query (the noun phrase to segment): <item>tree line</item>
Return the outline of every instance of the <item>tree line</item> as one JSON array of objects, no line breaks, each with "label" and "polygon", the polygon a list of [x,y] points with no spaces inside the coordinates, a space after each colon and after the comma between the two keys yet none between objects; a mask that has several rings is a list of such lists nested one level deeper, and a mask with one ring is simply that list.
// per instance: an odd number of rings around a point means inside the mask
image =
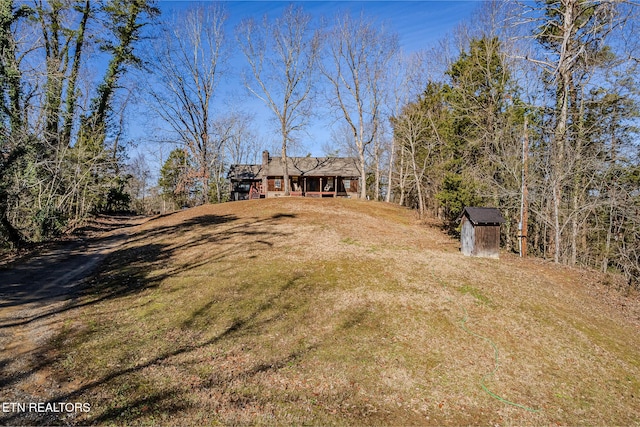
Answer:
[{"label": "tree line", "polygon": [[[163,159],[158,183],[164,202],[175,208],[227,200],[228,188],[225,176],[229,164],[254,163],[264,146],[251,113],[221,105],[221,83],[229,78],[232,56],[242,57],[242,90],[270,111],[282,158],[302,145],[306,130],[319,114],[334,118],[332,142],[325,149],[327,154],[356,156],[361,169],[361,196],[414,208],[420,216],[437,216],[454,232],[464,205],[498,206],[507,220],[501,231],[504,247],[572,265],[581,264],[622,272],[630,285],[637,286],[640,273],[640,175],[638,135],[638,55],[636,6],[623,1],[543,0],[527,3],[491,1],[480,4],[474,17],[436,46],[409,55],[401,52],[398,35],[367,15],[344,12],[321,18],[309,16],[301,6],[289,5],[278,17],[247,18],[230,30],[223,4],[196,5],[162,20],[153,2],[141,0],[4,2],[0,6],[0,37],[2,108],[0,112],[0,234],[5,244],[40,240],[70,228],[91,213],[144,207],[139,200],[149,195],[144,159],[126,159],[128,104],[142,101],[147,113],[166,125],[161,139],[172,141],[174,149]],[[97,55],[105,66],[98,71],[90,66]],[[136,91],[124,77],[137,74]]]},{"label": "tree line", "polygon": [[[346,147],[330,147],[329,151],[335,153],[353,150],[351,154],[359,159],[362,183],[367,181],[370,146],[382,147],[381,135],[386,118],[384,113],[386,74],[399,48],[398,37],[364,15],[355,17],[348,13],[341,13],[327,20],[318,20],[305,13],[302,7],[290,5],[277,17],[248,18],[243,20],[228,35],[225,24],[227,16],[223,6],[215,4],[193,8],[171,19],[162,32],[153,56],[155,78],[147,80],[158,114],[168,123],[174,139],[182,144],[169,155],[161,171],[160,184],[166,197],[176,206],[223,201],[229,196],[224,174],[229,165],[254,162],[257,154],[255,139],[248,125],[252,117],[246,113],[216,114],[213,99],[220,96],[217,92],[220,81],[228,76],[229,50],[236,49],[244,62],[242,84],[247,94],[265,106],[274,122],[274,133],[278,135],[281,158],[286,160],[292,147],[299,146],[307,128],[318,114],[330,115],[343,125],[339,135],[348,139]],[[288,163],[283,161],[285,195],[289,194]],[[375,193],[378,197],[383,184],[380,179]],[[367,189],[362,187],[360,197],[367,198]],[[382,155],[378,155],[378,173],[381,169]]]},{"label": "tree line", "polygon": [[[120,81],[128,68],[142,66],[136,50],[143,27],[158,14],[158,10],[145,0],[115,0],[97,3],[90,1],[36,1],[28,3],[3,0],[0,4],[0,96],[2,101],[0,111],[0,235],[5,243],[17,245],[27,241],[38,241],[60,233],[82,220],[91,212],[116,210],[128,202],[128,195],[123,191],[126,177],[121,168],[123,152],[121,137],[124,131],[122,112],[117,106],[122,105]],[[106,67],[92,70],[88,57],[100,56]]]},{"label": "tree line", "polygon": [[[396,157],[391,172],[391,192],[400,204],[416,207],[421,214],[428,212],[441,218],[453,229],[463,206],[483,205],[499,207],[507,220],[502,230],[502,240],[507,249],[517,250],[524,242],[529,253],[569,265],[582,264],[622,272],[630,286],[638,286],[640,274],[640,243],[638,239],[640,202],[638,125],[637,48],[631,38],[637,24],[635,6],[624,2],[608,1],[548,0],[529,5],[486,5],[477,16],[479,27],[466,29],[462,47],[446,66],[442,75],[429,79],[425,89],[392,118],[394,132],[393,149]],[[530,219],[521,230],[523,212]]]}]

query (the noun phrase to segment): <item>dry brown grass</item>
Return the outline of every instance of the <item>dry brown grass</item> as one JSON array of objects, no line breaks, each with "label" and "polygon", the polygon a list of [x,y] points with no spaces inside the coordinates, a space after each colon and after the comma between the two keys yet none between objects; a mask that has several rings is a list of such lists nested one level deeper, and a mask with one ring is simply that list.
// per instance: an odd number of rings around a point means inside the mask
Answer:
[{"label": "dry brown grass", "polygon": [[[418,223],[411,211],[381,203],[347,200],[282,199],[241,202],[196,208],[155,219],[138,227],[127,244],[111,257],[96,278],[86,306],[66,313],[56,337],[51,340],[51,369],[61,387],[56,399],[91,402],[92,411],[73,419],[72,423],[199,425],[203,424],[476,425],[639,425],[640,359],[637,298],[608,292],[597,274],[503,254],[500,260],[466,258],[459,253],[457,244],[438,230]],[[481,388],[481,379],[496,368],[494,343],[497,350],[497,371],[485,380],[488,390],[531,411],[494,398]]]}]

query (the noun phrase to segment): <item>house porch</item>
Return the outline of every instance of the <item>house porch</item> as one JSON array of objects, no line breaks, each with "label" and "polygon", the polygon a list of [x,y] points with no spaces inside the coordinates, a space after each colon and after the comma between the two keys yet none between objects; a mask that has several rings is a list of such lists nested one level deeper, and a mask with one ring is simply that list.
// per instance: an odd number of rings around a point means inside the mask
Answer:
[{"label": "house porch", "polygon": [[[336,176],[290,176],[289,180],[290,184],[290,196],[295,197],[314,197],[318,198],[327,197],[357,197],[357,178],[352,178]],[[267,180],[267,186],[266,193],[267,197],[277,197],[284,194],[284,186],[283,177],[269,177]]]}]

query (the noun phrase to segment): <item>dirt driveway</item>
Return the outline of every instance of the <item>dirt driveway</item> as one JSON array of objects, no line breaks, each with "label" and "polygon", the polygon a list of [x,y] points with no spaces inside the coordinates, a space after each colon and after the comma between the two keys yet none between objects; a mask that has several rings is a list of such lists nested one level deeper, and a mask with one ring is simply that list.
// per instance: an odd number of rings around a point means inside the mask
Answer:
[{"label": "dirt driveway", "polygon": [[[51,361],[47,355],[46,344],[60,326],[59,319],[61,314],[79,305],[78,298],[87,281],[105,257],[125,242],[131,233],[132,227],[148,220],[140,217],[100,217],[72,238],[54,244],[30,256],[6,266],[0,267],[0,405],[12,402],[25,403],[35,403],[46,402],[59,391],[59,387],[48,375],[48,367]],[[56,422],[33,414],[19,414],[4,411],[0,413],[0,424],[26,424]]]}]

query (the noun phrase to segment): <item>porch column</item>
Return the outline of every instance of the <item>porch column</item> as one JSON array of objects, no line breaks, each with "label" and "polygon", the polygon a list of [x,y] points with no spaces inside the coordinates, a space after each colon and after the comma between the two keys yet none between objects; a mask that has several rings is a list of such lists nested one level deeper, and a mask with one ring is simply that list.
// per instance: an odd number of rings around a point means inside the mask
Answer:
[{"label": "porch column", "polygon": [[337,198],[338,190],[338,178],[336,175],[334,178],[334,198]]}]

